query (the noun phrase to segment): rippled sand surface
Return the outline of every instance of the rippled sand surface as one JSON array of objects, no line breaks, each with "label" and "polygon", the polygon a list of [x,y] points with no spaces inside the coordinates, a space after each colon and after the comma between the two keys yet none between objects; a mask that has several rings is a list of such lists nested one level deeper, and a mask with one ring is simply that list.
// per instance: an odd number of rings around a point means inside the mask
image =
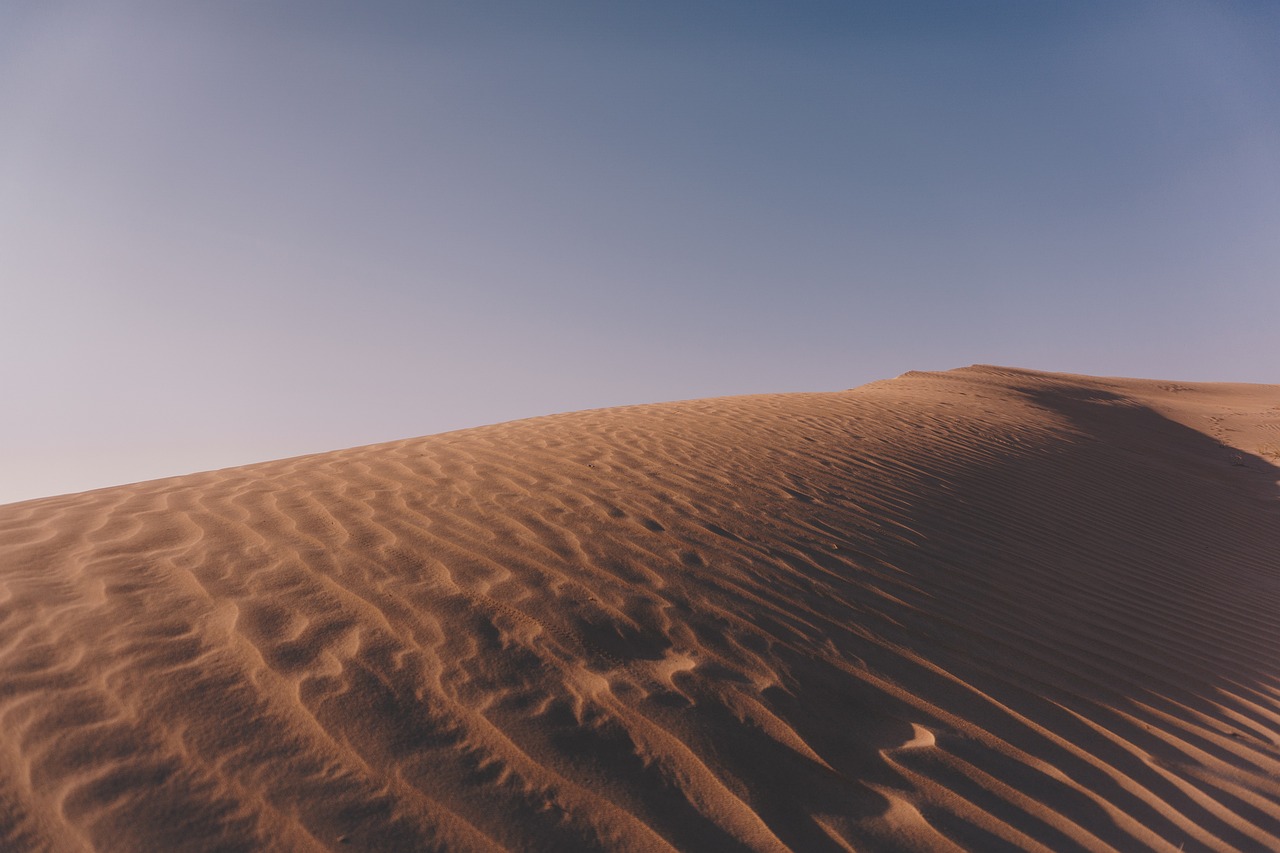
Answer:
[{"label": "rippled sand surface", "polygon": [[574,413],[0,507],[0,848],[7,851],[328,850],[798,850],[1280,850],[1280,386],[1183,384],[1059,375],[981,366],[943,373],[915,373],[846,392],[727,398]]}]

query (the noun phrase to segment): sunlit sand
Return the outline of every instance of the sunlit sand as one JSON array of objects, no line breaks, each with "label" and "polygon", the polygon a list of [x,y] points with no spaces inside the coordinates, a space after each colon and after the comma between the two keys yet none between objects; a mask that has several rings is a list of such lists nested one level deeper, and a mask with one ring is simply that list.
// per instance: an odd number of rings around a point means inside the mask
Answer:
[{"label": "sunlit sand", "polygon": [[1273,850],[1280,840],[1280,387],[1092,378],[980,366],[942,373],[914,373],[848,391],[712,399],[572,413],[0,507],[0,850],[319,850]]}]

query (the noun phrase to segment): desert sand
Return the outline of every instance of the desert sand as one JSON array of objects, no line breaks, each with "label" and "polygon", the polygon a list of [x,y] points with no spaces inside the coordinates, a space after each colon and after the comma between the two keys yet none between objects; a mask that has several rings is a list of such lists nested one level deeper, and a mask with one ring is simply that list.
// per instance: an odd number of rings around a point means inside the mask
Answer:
[{"label": "desert sand", "polygon": [[912,373],[845,392],[750,396],[578,412],[0,507],[0,848],[6,851],[331,850],[798,850],[1280,850],[1280,386],[1180,383],[1087,377],[978,366],[941,373]]}]

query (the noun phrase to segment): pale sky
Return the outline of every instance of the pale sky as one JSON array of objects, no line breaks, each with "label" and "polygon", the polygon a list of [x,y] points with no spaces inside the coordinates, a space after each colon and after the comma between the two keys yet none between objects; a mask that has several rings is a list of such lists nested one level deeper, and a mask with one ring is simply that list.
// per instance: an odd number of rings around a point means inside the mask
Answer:
[{"label": "pale sky", "polygon": [[731,394],[843,389],[905,372],[990,363],[1100,375],[1280,383],[1280,2],[1202,2],[664,2],[361,2],[0,0],[0,503],[577,409]]}]

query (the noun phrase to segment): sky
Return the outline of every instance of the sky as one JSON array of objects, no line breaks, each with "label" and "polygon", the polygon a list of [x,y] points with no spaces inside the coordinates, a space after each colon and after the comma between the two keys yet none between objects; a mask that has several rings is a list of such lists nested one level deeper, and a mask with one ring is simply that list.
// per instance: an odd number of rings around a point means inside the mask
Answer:
[{"label": "sky", "polygon": [[586,408],[747,393],[840,390],[905,372],[991,363],[1065,372],[1187,380],[1280,383],[1280,3],[1268,2],[911,2],[524,0],[435,2],[0,0],[0,503]]}]

